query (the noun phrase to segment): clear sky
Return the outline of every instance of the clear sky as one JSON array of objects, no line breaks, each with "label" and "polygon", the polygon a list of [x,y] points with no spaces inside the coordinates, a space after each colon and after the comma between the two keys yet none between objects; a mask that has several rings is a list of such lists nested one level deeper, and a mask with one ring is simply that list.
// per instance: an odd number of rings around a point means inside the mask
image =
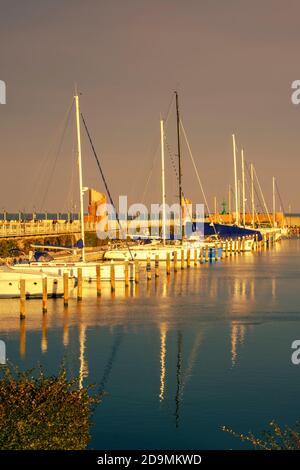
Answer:
[{"label": "clear sky", "polygon": [[[233,182],[231,135],[235,131],[239,148],[243,145],[247,161],[254,163],[268,202],[271,203],[272,175],[276,176],[286,209],[300,210],[299,191],[300,159],[300,108],[291,103],[291,82],[300,78],[299,46],[300,42],[300,2],[291,0],[84,0],[0,0],[0,78],[7,84],[7,105],[0,105],[0,143],[1,165],[0,210],[37,209],[62,210],[70,206],[77,184],[74,162],[74,120],[73,113],[59,152],[62,122],[71,103],[75,81],[82,93],[81,105],[92,134],[114,197],[128,193],[131,202],[158,202],[160,197],[159,154],[156,159],[151,178],[149,177],[159,139],[159,117],[166,114],[173,91],[178,88],[182,117],[208,200],[212,207],[215,194],[219,202],[228,194],[228,184]],[[183,152],[183,192],[197,202],[203,201],[185,146]],[[103,191],[103,186],[85,138],[84,146],[84,184]],[[171,202],[176,195],[176,183],[171,164],[167,161],[167,196]],[[174,113],[169,119],[168,136],[171,152],[175,152]]]}]

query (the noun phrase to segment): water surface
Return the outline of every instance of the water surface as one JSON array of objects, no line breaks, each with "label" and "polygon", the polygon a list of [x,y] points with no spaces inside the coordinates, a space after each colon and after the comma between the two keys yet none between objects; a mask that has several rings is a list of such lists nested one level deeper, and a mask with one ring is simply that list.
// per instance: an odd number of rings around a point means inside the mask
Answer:
[{"label": "water surface", "polygon": [[166,278],[163,272],[158,280],[147,285],[141,272],[141,283],[127,292],[120,286],[112,298],[108,285],[100,299],[96,298],[95,285],[85,286],[83,301],[78,305],[75,299],[71,299],[68,309],[63,309],[62,300],[50,301],[47,315],[41,314],[41,300],[28,301],[26,319],[20,325],[17,300],[0,300],[0,338],[6,340],[9,359],[23,368],[31,367],[40,361],[48,373],[56,373],[63,358],[71,375],[79,375],[81,384],[96,383],[107,392],[94,417],[90,447],[100,449],[213,449],[244,448],[248,446],[220,429],[223,424],[239,432],[260,432],[273,418],[282,424],[293,424],[299,417],[300,367],[291,364],[291,343],[300,337],[300,240],[291,240],[280,243],[272,250],[230,258],[220,262],[188,269]]}]

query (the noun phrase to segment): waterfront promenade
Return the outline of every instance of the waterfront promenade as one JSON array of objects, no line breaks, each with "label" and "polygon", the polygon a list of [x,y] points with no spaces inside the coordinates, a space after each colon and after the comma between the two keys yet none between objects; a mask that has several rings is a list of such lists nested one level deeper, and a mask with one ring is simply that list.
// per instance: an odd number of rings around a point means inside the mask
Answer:
[{"label": "waterfront promenade", "polygon": [[[0,239],[27,238],[46,236],[52,236],[74,234],[80,234],[80,222],[77,220],[71,222],[65,221],[50,221],[20,222],[12,222],[2,223],[0,226]],[[96,222],[85,222],[85,232],[96,232]]]}]

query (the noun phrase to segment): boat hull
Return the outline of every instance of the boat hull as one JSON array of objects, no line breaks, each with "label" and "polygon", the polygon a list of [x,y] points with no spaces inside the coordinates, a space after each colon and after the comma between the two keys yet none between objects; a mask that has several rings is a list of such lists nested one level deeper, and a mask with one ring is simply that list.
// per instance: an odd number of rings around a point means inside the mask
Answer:
[{"label": "boat hull", "polygon": [[[68,272],[70,278],[78,278],[78,269],[81,268],[83,280],[91,282],[96,280],[96,270],[97,266],[100,266],[100,273],[101,281],[111,281],[111,263],[86,263],[76,262],[72,263],[38,262],[32,262],[25,264],[15,264],[11,266],[11,269],[21,272],[32,271],[60,276],[61,276],[66,272]],[[125,281],[125,263],[114,264],[115,278],[116,281]],[[134,280],[134,274],[135,268],[133,263],[129,263],[128,268],[128,277],[130,281]]]},{"label": "boat hull", "polygon": [[[21,279],[25,279],[25,292],[26,298],[42,298],[43,292],[43,275],[36,275],[13,272],[0,272],[0,298],[20,298],[20,283]],[[52,276],[47,278],[47,289],[49,298],[55,298],[63,296],[63,278]]]}]

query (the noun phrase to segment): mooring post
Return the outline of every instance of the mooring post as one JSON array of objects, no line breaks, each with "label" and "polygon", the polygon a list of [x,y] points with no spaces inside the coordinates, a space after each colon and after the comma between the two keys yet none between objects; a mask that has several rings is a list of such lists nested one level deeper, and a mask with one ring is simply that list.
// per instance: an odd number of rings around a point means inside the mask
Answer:
[{"label": "mooring post", "polygon": [[203,251],[203,247],[201,247],[200,250],[200,264],[203,264],[204,260]]},{"label": "mooring post", "polygon": [[228,255],[228,241],[226,238],[225,247],[225,256],[227,259]]},{"label": "mooring post", "polygon": [[21,279],[20,282],[20,320],[25,319],[25,312],[26,294],[26,290],[25,279]]},{"label": "mooring post", "polygon": [[151,279],[151,262],[150,257],[147,258],[146,267],[146,273],[147,281],[150,281]]},{"label": "mooring post", "polygon": [[66,307],[68,306],[69,294],[69,285],[68,287],[69,281],[69,274],[68,272],[64,272],[63,274],[63,278],[64,296],[64,306]]},{"label": "mooring post", "polygon": [[177,250],[175,250],[173,256],[174,271],[176,274],[177,270]]},{"label": "mooring post", "polygon": [[100,297],[101,295],[101,268],[100,264],[97,264],[96,267],[96,287],[97,297]]},{"label": "mooring post", "polygon": [[125,261],[124,265],[124,269],[125,283],[125,287],[128,287],[129,285],[129,265],[128,261]]},{"label": "mooring post", "polygon": [[167,253],[166,262],[166,273],[168,277],[170,274],[170,252]]},{"label": "mooring post", "polygon": [[209,260],[209,248],[207,244],[205,247],[205,262],[208,262]]},{"label": "mooring post", "polygon": [[191,267],[190,266],[190,261],[191,255],[189,247],[187,250],[187,268]]},{"label": "mooring post", "polygon": [[135,284],[138,284],[139,282],[139,263],[136,259],[134,262],[135,268]]},{"label": "mooring post", "polygon": [[198,262],[197,256],[198,258],[198,251],[196,247],[194,250],[194,266],[197,266]]},{"label": "mooring post", "polygon": [[181,249],[181,270],[185,269],[184,268],[185,256],[184,249]]},{"label": "mooring post", "polygon": [[45,313],[47,312],[47,302],[48,298],[47,287],[47,278],[45,275],[42,279],[42,312]]},{"label": "mooring post", "polygon": [[155,255],[155,278],[158,278],[159,276],[159,255]]},{"label": "mooring post", "polygon": [[114,263],[111,263],[110,270],[110,276],[111,280],[110,278],[111,284],[111,292],[114,292],[115,290],[115,267]]},{"label": "mooring post", "polygon": [[81,301],[82,299],[82,268],[78,268],[77,271],[77,301]]},{"label": "mooring post", "polygon": [[215,243],[215,248],[214,246],[215,252],[215,261],[218,261],[218,243]]}]

